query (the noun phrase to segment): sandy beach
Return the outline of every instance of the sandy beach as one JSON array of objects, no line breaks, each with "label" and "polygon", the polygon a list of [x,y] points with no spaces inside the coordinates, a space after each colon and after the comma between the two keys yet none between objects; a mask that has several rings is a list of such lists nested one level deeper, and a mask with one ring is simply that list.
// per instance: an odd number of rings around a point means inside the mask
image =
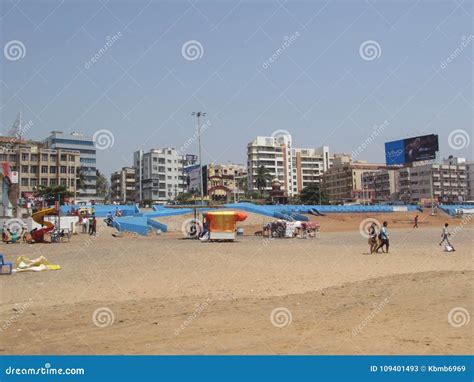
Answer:
[{"label": "sandy beach", "polygon": [[[334,215],[312,219],[321,223],[321,233],[314,239],[268,239],[252,235],[266,218],[252,215],[243,225],[246,235],[231,243],[204,243],[183,239],[180,228],[187,215],[159,220],[169,225],[172,232],[144,237],[127,234],[120,238],[112,237],[113,229],[101,225],[95,238],[80,234],[63,244],[1,245],[7,261],[13,261],[19,255],[35,258],[42,255],[62,269],[57,271],[23,273],[0,277],[1,300],[0,311],[0,354],[346,354],[466,354],[472,352],[473,334],[469,313],[474,311],[473,296],[474,285],[473,250],[474,225],[442,215],[434,217],[422,213],[419,230],[411,227],[412,213],[393,213],[382,215],[372,214]],[[370,255],[366,239],[359,232],[360,222],[369,217],[389,222],[391,245],[389,254]],[[442,222],[450,221],[451,230],[460,227],[452,239],[457,252],[446,254],[438,244]],[[464,324],[459,326],[459,318],[464,318]]]}]

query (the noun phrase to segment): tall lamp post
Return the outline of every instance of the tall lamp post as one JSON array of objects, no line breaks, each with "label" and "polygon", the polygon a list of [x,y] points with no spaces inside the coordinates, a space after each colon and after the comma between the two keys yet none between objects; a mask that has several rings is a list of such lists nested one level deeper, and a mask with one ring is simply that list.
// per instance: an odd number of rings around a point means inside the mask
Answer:
[{"label": "tall lamp post", "polygon": [[199,158],[199,164],[200,182],[200,186],[201,206],[203,203],[204,197],[203,186],[203,182],[202,163],[201,142],[201,132],[200,130],[201,126],[200,122],[200,118],[205,116],[207,114],[204,112],[199,112],[201,111],[197,112],[192,112],[191,116],[196,116],[197,118],[197,128],[198,138],[199,154],[198,152]]}]

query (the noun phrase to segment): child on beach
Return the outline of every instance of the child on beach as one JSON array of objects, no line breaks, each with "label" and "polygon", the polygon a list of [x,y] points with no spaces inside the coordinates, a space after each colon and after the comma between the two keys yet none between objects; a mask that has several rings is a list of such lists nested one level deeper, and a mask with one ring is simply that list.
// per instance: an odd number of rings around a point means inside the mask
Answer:
[{"label": "child on beach", "polygon": [[373,223],[372,224],[369,228],[369,233],[368,231],[369,237],[368,241],[370,248],[370,254],[374,254],[372,253],[376,252],[377,244],[377,232],[376,225],[377,224]]},{"label": "child on beach", "polygon": [[419,215],[417,214],[414,219],[414,223],[413,228],[418,228],[418,221]]},{"label": "child on beach", "polygon": [[381,229],[379,235],[379,237],[381,241],[379,245],[376,250],[377,251],[382,248],[382,253],[384,253],[383,246],[387,247],[385,253],[389,253],[389,240],[388,225],[387,221],[384,221]]}]

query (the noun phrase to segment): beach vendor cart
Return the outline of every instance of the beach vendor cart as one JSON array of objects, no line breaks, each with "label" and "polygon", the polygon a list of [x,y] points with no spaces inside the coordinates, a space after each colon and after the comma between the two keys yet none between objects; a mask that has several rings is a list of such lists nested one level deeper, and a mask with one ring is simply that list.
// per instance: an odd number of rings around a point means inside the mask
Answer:
[{"label": "beach vendor cart", "polygon": [[242,212],[228,211],[212,211],[204,214],[206,220],[208,225],[209,233],[209,240],[226,240],[234,241],[236,234],[236,225],[237,221],[243,221],[247,218],[247,214]]}]

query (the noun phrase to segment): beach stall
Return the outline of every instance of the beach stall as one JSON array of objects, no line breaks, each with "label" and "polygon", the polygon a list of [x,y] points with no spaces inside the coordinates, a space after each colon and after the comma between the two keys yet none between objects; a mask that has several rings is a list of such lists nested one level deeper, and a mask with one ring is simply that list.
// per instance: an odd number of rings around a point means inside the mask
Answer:
[{"label": "beach stall", "polygon": [[208,212],[204,214],[206,220],[208,225],[209,235],[209,240],[234,240],[236,233],[236,225],[237,221],[243,221],[247,218],[247,214],[242,212],[228,211],[215,211],[211,212]]}]

